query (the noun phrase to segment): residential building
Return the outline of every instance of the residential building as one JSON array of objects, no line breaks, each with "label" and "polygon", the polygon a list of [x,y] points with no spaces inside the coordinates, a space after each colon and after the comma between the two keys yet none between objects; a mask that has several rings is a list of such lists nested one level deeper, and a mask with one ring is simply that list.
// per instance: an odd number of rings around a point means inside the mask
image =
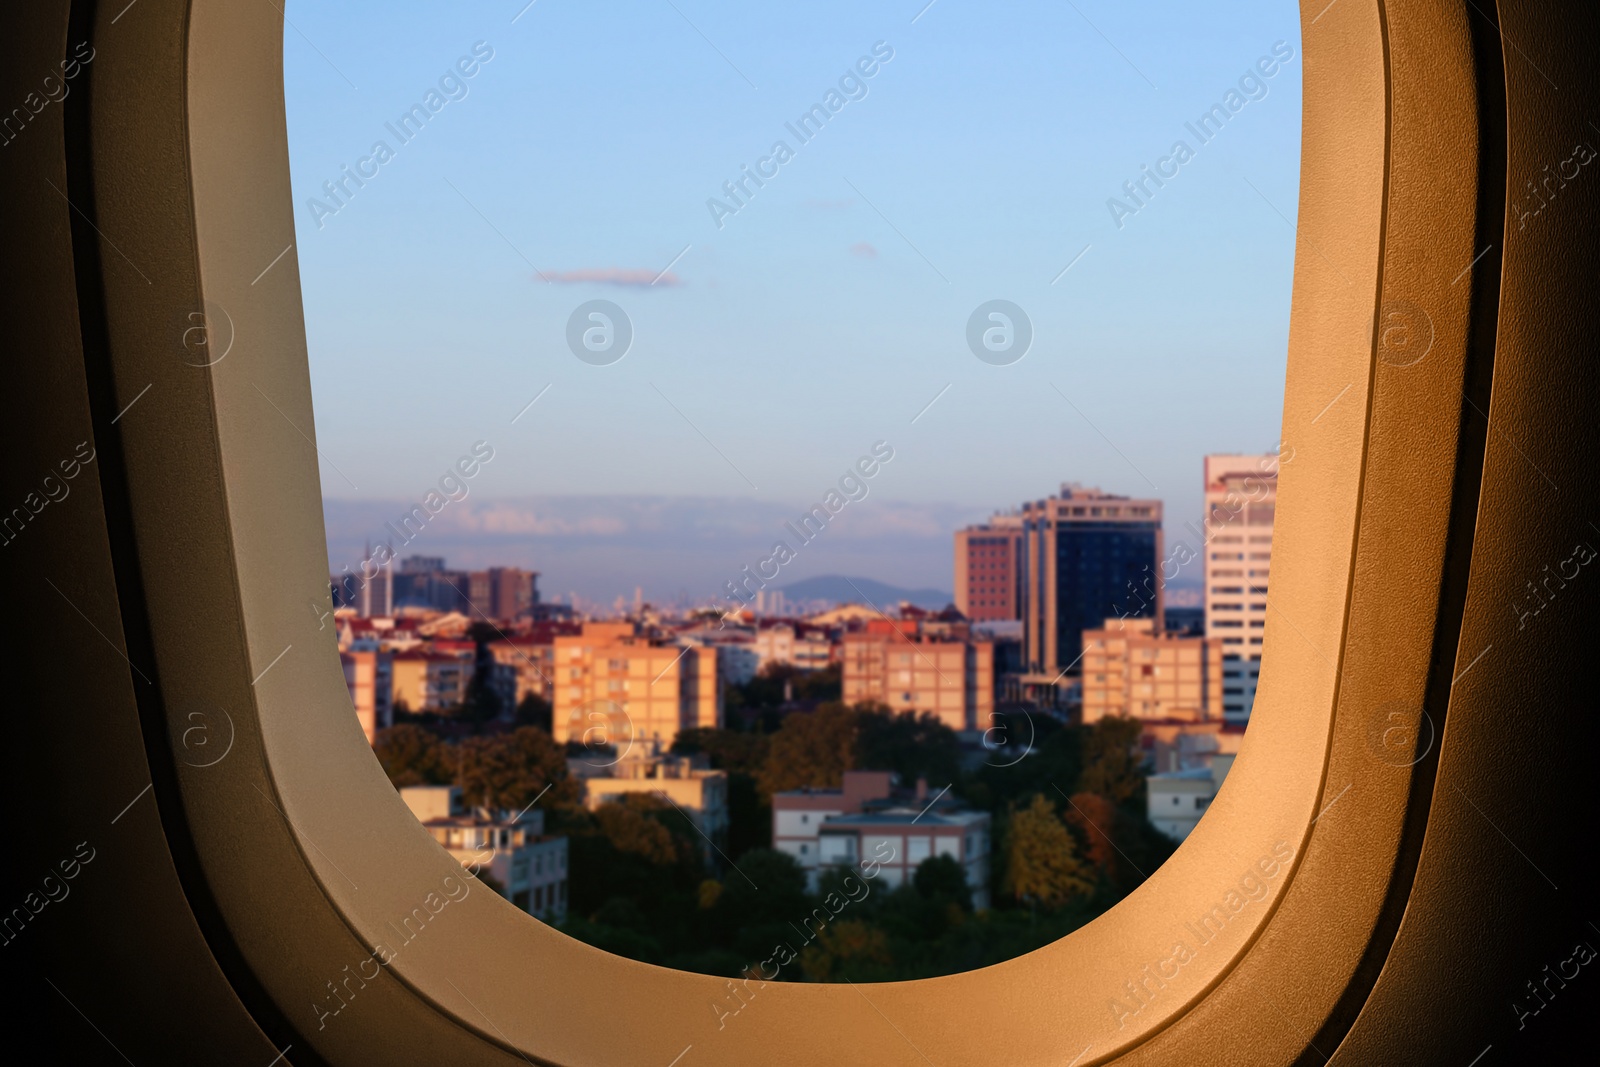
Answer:
[{"label": "residential building", "polygon": [[1161,501],[1152,499],[1130,499],[1071,484],[1063,485],[1058,496],[1023,505],[1021,607],[1024,629],[1023,655],[1028,672],[1022,681],[1059,685],[1064,676],[1079,674],[1083,630],[1099,627],[1107,618],[1151,618],[1162,627],[1162,594],[1159,572],[1163,541]]},{"label": "residential building", "polygon": [[776,793],[772,796],[773,848],[791,855],[806,873],[809,889],[815,890],[820,869],[819,834],[823,821],[829,817],[862,812],[876,802],[887,803],[892,791],[893,775],[886,771],[845,771],[840,789],[812,788]]},{"label": "residential building", "polygon": [[729,684],[742,685],[752,680],[758,672],[761,662],[749,628],[737,626],[723,629],[704,626],[696,628],[677,631],[675,640],[704,647],[715,646],[721,678]]},{"label": "residential building", "polygon": [[989,726],[995,698],[994,643],[953,633],[935,636],[914,629],[910,632],[885,618],[868,622],[862,631],[845,634],[842,644],[842,699],[846,704],[878,703],[898,712],[931,712],[954,731],[981,730]]},{"label": "residential building", "polygon": [[1023,527],[1021,514],[997,514],[986,524],[970,526],[955,533],[954,572],[955,607],[972,622],[1020,620],[1020,553]]},{"label": "residential building", "polygon": [[888,890],[911,882],[920,863],[934,857],[948,856],[962,866],[975,908],[982,910],[990,906],[988,885],[991,848],[991,815],[987,812],[966,810],[925,812],[913,804],[876,812],[833,816],[824,820],[819,831],[819,862],[822,867],[857,867],[866,862],[880,863],[879,881]]},{"label": "residential building", "polygon": [[1239,751],[1246,729],[1243,723],[1225,723],[1219,717],[1202,722],[1175,720],[1141,720],[1140,746],[1143,753],[1145,766],[1153,773],[1165,773],[1201,767],[1211,767],[1220,759],[1232,759]]},{"label": "residential building", "polygon": [[1146,618],[1107,619],[1102,628],[1083,631],[1082,684],[1082,721],[1088,725],[1108,716],[1144,719],[1202,721],[1223,715],[1222,644],[1211,639],[1156,632],[1154,620]]},{"label": "residential building", "polygon": [[378,731],[392,725],[393,678],[391,653],[374,649],[360,649],[340,652],[341,664],[354,709],[369,744],[374,742]]},{"label": "residential building", "polygon": [[1205,572],[1205,635],[1222,643],[1224,676],[1223,715],[1234,722],[1248,720],[1259,678],[1262,645],[1268,612],[1267,603],[1279,457],[1270,455],[1211,455],[1204,458],[1205,494],[1204,540]]},{"label": "residential building", "polygon": [[1146,765],[1154,772],[1147,775],[1147,816],[1159,831],[1177,841],[1182,841],[1208,810],[1241,749],[1247,725],[1214,718],[1205,722],[1144,720],[1139,744],[1146,755]]},{"label": "residential building", "polygon": [[527,616],[538,600],[537,581],[538,573],[514,568],[492,567],[484,571],[473,572],[469,575],[468,596],[473,614],[480,614],[491,619],[509,621]]},{"label": "residential building", "polygon": [[432,651],[415,650],[394,654],[392,661],[392,684],[394,705],[403,705],[412,712],[449,710],[465,702],[474,665],[471,657]]},{"label": "residential building", "polygon": [[1147,779],[1147,809],[1149,821],[1159,832],[1176,841],[1185,840],[1216,796],[1217,783],[1210,768],[1196,768],[1150,775]]},{"label": "residential building", "polygon": [[586,622],[580,634],[555,637],[553,733],[557,742],[577,741],[586,745],[601,743],[620,746],[626,741],[656,741],[664,748],[670,748],[679,730],[698,727],[720,728],[724,719],[717,646],[670,644],[640,629],[635,622]]},{"label": "residential building", "polygon": [[480,874],[487,874],[515,906],[554,925],[564,919],[567,911],[568,843],[564,836],[544,834],[544,812],[531,806],[518,814],[508,810],[468,809],[457,786],[415,786],[398,790],[419,823],[464,867],[476,864]]},{"label": "residential building", "polygon": [[804,623],[783,622],[759,625],[752,643],[758,659],[758,670],[771,663],[792,665],[801,670],[820,670],[828,667],[832,660],[835,646],[823,629]]},{"label": "residential building", "polygon": [[892,889],[913,877],[917,865],[932,856],[949,855],[964,867],[977,907],[988,907],[988,867],[991,844],[990,815],[971,811],[944,789],[930,796],[926,782],[918,781],[915,791],[895,791],[891,773],[881,771],[847,771],[838,789],[805,789],[773,794],[773,848],[791,855],[806,873],[809,890],[816,891],[822,871],[829,867],[857,866],[870,861],[881,865],[882,884]]},{"label": "residential building", "polygon": [[654,741],[640,741],[632,746],[614,762],[598,761],[588,757],[568,759],[570,776],[582,785],[585,807],[594,811],[603,804],[628,795],[647,795],[667,800],[690,818],[701,833],[703,860],[714,867],[719,857],[716,850],[725,844],[729,818],[728,778],[725,771],[711,769],[706,756],[673,756]]},{"label": "residential building", "polygon": [[530,694],[554,705],[555,650],[554,641],[557,636],[581,633],[581,627],[574,624],[538,623],[531,629],[488,644],[488,651],[495,661],[514,672],[513,702],[518,705]]},{"label": "residential building", "polygon": [[848,626],[883,617],[881,612],[875,607],[862,604],[848,603],[809,616],[807,621],[815,626],[824,627],[833,627]]}]

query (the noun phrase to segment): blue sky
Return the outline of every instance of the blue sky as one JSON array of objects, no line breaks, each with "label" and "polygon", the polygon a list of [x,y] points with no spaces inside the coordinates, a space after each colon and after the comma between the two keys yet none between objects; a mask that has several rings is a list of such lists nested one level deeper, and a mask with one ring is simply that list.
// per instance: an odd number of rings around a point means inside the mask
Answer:
[{"label": "blue sky", "polygon": [[[880,438],[897,452],[873,488],[879,499],[987,510],[1050,494],[1065,479],[1168,500],[1170,529],[1199,514],[1202,454],[1272,449],[1279,435],[1297,194],[1301,80],[1298,11],[1288,0],[1189,4],[1092,0],[1058,3],[909,2],[728,4],[715,0],[548,0],[446,3],[290,2],[284,44],[291,165],[316,410],[324,495],[341,499],[416,499],[473,440],[492,441],[498,456],[472,489],[483,498],[647,494],[739,498],[801,509]],[[567,350],[567,317],[591,299],[613,300],[630,316],[636,338],[620,363],[592,367]],[[996,297],[1020,305],[1034,324],[1031,351],[1010,367],[981,363],[966,346],[968,315]],[[807,144],[786,129],[880,41],[894,53]],[[1187,129],[1282,40],[1293,53],[1208,144]],[[408,144],[387,129],[478,43],[494,50]],[[719,229],[706,202],[781,139],[795,155]],[[1181,139],[1195,154],[1119,229],[1106,202]],[[369,155],[379,139],[395,154],[333,214],[317,218],[323,183]]]}]

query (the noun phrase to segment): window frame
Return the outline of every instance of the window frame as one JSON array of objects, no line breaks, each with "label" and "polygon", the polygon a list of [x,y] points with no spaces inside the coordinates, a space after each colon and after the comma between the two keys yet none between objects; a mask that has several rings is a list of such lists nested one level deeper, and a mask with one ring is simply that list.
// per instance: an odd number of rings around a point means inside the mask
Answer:
[{"label": "window frame", "polygon": [[[908,1060],[909,1033],[946,1063],[1008,1063],[1221,1062],[1247,1042],[1253,1062],[1293,1063],[1314,1048],[1374,1040],[1357,1019],[1406,936],[1400,918],[1425,890],[1440,911],[1439,873],[1423,864],[1423,837],[1455,834],[1474,817],[1439,787],[1486,765],[1473,726],[1509,694],[1494,680],[1454,689],[1480,648],[1505,629],[1504,602],[1555,542],[1485,487],[1512,484],[1517,456],[1466,409],[1487,410],[1521,429],[1540,404],[1539,367],[1577,371],[1544,348],[1531,273],[1561,283],[1558,253],[1534,240],[1502,253],[1513,287],[1502,290],[1501,257],[1476,250],[1505,244],[1506,114],[1532,110],[1529,72],[1510,67],[1467,7],[1354,0],[1305,6],[1306,130],[1283,433],[1295,457],[1281,469],[1273,583],[1279,612],[1244,750],[1206,817],[1156,877],[1087,928],[1021,959],[940,980],[866,987],[766,985],[750,1018],[715,1027],[724,981],[623,961],[563,937],[484,891],[448,906],[449,936],[407,944],[335,1019],[317,1019],[304,1008],[456,868],[387,785],[354,719],[336,650],[309,609],[326,590],[316,456],[293,436],[313,422],[294,252],[258,287],[250,279],[294,238],[282,103],[281,15],[273,5],[145,0],[137,20],[75,4],[71,13],[100,51],[65,131],[67,192],[93,233],[59,203],[50,218],[75,241],[75,303],[88,396],[63,400],[62,410],[89,421],[107,464],[98,471],[105,532],[85,558],[114,574],[120,636],[154,678],[104,705],[135,708],[153,784],[161,835],[207,950],[252,1022],[313,1061],[602,1063],[671,1061],[690,1045],[713,1062],[827,1063]],[[1202,912],[1282,841],[1292,852],[1268,890],[1118,1027],[1105,1002],[1166,954],[1177,918]],[[1371,711],[1388,699],[1466,735],[1401,767],[1371,750]],[[1402,299],[1427,307],[1435,340],[1420,374],[1379,360],[1378,313]],[[187,708],[228,707],[234,742],[224,763],[202,768],[174,757]],[[201,369],[174,358],[175,325],[223,309],[236,342],[227,360]],[[157,279],[121,270],[105,232],[126,236],[163,266]],[[1515,9],[1521,40],[1555,39],[1556,17]],[[1580,470],[1547,434],[1541,458],[1565,480]],[[1559,142],[1529,118],[1519,160]],[[112,420],[150,385],[140,419]]]}]

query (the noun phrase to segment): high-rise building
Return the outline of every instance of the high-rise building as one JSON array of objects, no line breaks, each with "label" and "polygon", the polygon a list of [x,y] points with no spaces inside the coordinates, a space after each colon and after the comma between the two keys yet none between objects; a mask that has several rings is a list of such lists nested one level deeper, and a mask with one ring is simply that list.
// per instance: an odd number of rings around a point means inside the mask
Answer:
[{"label": "high-rise building", "polygon": [[368,570],[368,562],[376,569],[374,574],[360,583],[356,593],[359,614],[366,618],[392,615],[394,606],[393,585],[393,554],[390,550],[380,565],[374,557],[374,552],[369,543],[362,568],[363,577]]},{"label": "high-rise building", "polygon": [[527,615],[538,602],[537,583],[538,573],[514,568],[492,567],[485,571],[471,572],[467,592],[470,602],[469,613],[476,617],[479,613],[495,620],[513,620]]},{"label": "high-rise building", "polygon": [[470,575],[464,571],[446,569],[443,557],[410,556],[401,560],[393,581],[395,607],[422,607],[444,612],[473,613],[466,602]]},{"label": "high-rise building", "polygon": [[1022,518],[1020,514],[996,514],[988,523],[971,526],[955,532],[954,573],[955,605],[968,619],[976,622],[1020,619],[1020,549],[1022,541]]},{"label": "high-rise building", "polygon": [[1063,485],[1058,496],[1025,504],[1022,512],[1021,603],[1024,665],[1030,674],[1047,678],[1079,673],[1083,630],[1101,627],[1107,619],[1151,618],[1159,632],[1163,624],[1159,563],[1163,544],[1161,500],[1120,497],[1075,484]]},{"label": "high-rise building", "polygon": [[1279,457],[1268,455],[1212,455],[1205,457],[1204,599],[1206,636],[1221,643],[1223,660],[1223,715],[1226,720],[1238,722],[1248,720],[1258,683],[1263,637],[1268,611],[1267,602]]},{"label": "high-rise building", "polygon": [[720,728],[724,723],[717,646],[667,644],[642,632],[634,622],[585,622],[581,635],[555,637],[553,735],[558,744],[576,740],[587,747],[611,746],[624,753],[634,741],[654,741],[669,750],[681,728]]}]

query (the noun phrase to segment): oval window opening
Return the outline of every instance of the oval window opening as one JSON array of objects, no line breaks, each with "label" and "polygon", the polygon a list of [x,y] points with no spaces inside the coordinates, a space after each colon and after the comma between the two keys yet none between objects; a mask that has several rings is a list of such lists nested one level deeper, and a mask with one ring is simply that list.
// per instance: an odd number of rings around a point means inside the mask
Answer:
[{"label": "oval window opening", "polygon": [[391,780],[438,843],[521,911],[608,952],[690,971],[816,982],[910,980],[968,970],[1037,949],[1094,919],[1147,879],[1203,816],[1240,746],[1262,666],[1277,472],[1294,454],[1279,436],[1297,205],[1301,79],[1298,10],[1285,0],[1185,6],[911,3],[891,9],[819,1],[775,11],[703,0],[593,4],[376,5],[290,4],[284,63],[299,257],[314,389],[336,635],[355,712]]}]

